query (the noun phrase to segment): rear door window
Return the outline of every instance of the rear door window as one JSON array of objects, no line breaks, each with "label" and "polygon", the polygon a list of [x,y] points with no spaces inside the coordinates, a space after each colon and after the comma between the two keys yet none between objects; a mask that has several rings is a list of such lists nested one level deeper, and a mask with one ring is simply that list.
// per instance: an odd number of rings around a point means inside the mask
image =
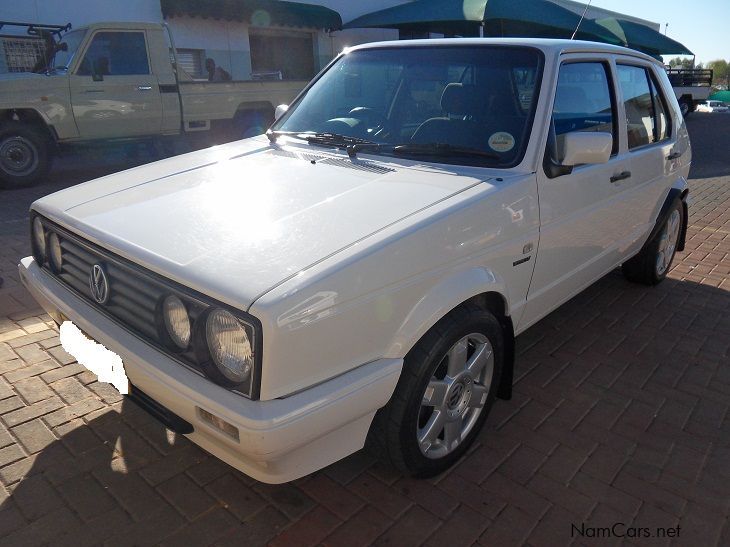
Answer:
[{"label": "rear door window", "polygon": [[671,120],[668,114],[667,103],[647,68],[638,66],[617,64],[618,77],[626,113],[629,150],[664,140],[669,138],[671,133]]}]

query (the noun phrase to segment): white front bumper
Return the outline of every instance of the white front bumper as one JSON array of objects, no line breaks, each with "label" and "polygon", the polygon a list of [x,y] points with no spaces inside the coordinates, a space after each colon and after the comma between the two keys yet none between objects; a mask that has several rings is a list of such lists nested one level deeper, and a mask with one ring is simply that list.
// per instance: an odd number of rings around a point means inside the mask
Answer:
[{"label": "white front bumper", "polygon": [[[123,328],[66,288],[50,274],[39,267],[32,257],[25,257],[19,265],[20,276],[23,283],[48,313],[57,317],[60,312],[93,338],[122,357],[126,373],[132,384],[194,426],[194,432],[186,436],[206,450],[255,479],[271,483],[279,483],[293,480],[326,466],[362,448],[375,411],[387,403],[395,388],[403,363],[402,359],[383,359],[370,363],[316,386],[285,398],[266,401],[252,401],[222,388],[185,367]],[[233,424],[239,431],[239,441],[227,436],[200,419],[197,406]]]}]

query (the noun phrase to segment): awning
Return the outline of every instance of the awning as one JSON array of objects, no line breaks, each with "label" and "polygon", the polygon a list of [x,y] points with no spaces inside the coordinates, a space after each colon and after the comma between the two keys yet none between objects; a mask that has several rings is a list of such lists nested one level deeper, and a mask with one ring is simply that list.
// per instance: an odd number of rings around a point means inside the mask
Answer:
[{"label": "awning", "polygon": [[[546,0],[417,0],[408,3],[367,14],[345,24],[343,28],[394,28],[471,36],[478,35],[479,26],[484,26],[484,35],[490,36],[539,37],[569,39],[581,20],[580,15]],[[580,39],[600,39],[605,42],[619,44],[619,39],[609,31],[588,19],[583,19],[576,37]]]},{"label": "awning", "polygon": [[726,103],[730,103],[730,91],[724,90],[723,91],[719,91],[711,95],[710,94],[709,100],[716,100],[721,101]]},{"label": "awning", "polygon": [[186,16],[245,22],[255,26],[284,26],[318,28],[332,30],[341,28],[342,22],[340,15],[335,11],[322,6],[279,0],[161,0],[161,8],[164,18],[170,18],[178,16]]},{"label": "awning", "polygon": [[693,55],[693,53],[682,44],[666,36],[647,26],[637,23],[621,19],[611,18],[596,19],[596,23],[610,32],[620,39],[621,45],[644,52],[653,56],[674,54],[681,55]]}]

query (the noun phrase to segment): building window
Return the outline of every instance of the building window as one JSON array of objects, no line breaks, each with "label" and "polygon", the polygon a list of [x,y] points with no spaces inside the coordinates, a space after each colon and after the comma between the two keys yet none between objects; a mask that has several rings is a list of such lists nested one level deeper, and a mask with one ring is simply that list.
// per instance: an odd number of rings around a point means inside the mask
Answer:
[{"label": "building window", "polygon": [[179,67],[194,79],[203,79],[207,80],[207,74],[204,73],[204,54],[203,50],[195,49],[177,49],[177,56]]},{"label": "building window", "polygon": [[43,40],[33,38],[2,36],[0,40],[2,44],[2,51],[4,55],[5,67],[6,72],[31,72],[39,59],[42,59],[45,47]]},{"label": "building window", "polygon": [[275,31],[249,28],[249,38],[251,54],[252,74],[252,79],[272,79],[309,80],[314,76],[315,72],[313,37],[311,33],[291,31]]}]

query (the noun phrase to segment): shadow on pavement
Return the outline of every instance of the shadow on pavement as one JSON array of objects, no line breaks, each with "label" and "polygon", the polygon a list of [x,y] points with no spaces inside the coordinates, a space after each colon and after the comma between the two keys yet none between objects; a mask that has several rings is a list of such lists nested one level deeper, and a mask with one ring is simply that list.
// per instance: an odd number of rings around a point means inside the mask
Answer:
[{"label": "shadow on pavement", "polygon": [[693,157],[690,178],[706,178],[721,177],[730,175],[730,161],[728,161],[728,143],[730,143],[730,114],[720,113],[710,113],[694,112],[687,119],[687,125],[692,145]]},{"label": "shadow on pavement", "polygon": [[[697,480],[685,480],[673,495],[690,496],[693,488],[702,486],[705,502],[723,507],[728,501],[721,491],[713,499],[713,483],[730,484],[730,420],[723,421],[730,392],[730,338],[721,336],[730,332],[730,291],[671,278],[653,289],[630,284],[614,271],[519,337],[515,399],[497,403],[472,453],[439,481],[409,481],[360,452],[318,473],[287,485],[273,486],[261,484],[232,469],[180,436],[175,436],[128,399],[118,400],[109,407],[56,427],[57,438],[34,455],[0,469],[0,478],[11,492],[0,508],[0,536],[2,545],[30,544],[79,545],[108,541],[110,545],[155,544],[166,538],[167,543],[191,545],[246,541],[247,545],[264,543],[318,504],[316,485],[326,480],[325,498],[343,486],[357,494],[358,503],[387,508],[395,496],[426,504],[430,496],[457,496],[467,483],[490,497],[491,508],[514,502],[516,483],[505,489],[505,474],[492,474],[496,465],[521,467],[518,447],[536,435],[578,447],[588,443],[609,455],[634,454],[645,441],[658,451],[665,445],[689,445],[708,454]],[[673,422],[652,422],[659,412],[649,403],[642,403],[634,420],[647,426],[613,432],[604,440],[594,427],[571,429],[560,413],[591,398],[603,403],[660,398],[663,406],[701,405],[708,418],[699,423],[677,419]],[[558,411],[533,427],[525,419],[511,419],[529,397],[538,395],[544,403],[554,397]],[[391,484],[387,490],[368,490],[368,481]],[[680,476],[693,476],[698,469],[679,469]],[[560,374],[551,374],[556,362],[563,363]],[[649,461],[644,470],[650,478],[655,471]],[[564,466],[576,465],[567,456]],[[535,491],[536,500],[546,494]],[[38,418],[34,426],[44,427]]]}]

